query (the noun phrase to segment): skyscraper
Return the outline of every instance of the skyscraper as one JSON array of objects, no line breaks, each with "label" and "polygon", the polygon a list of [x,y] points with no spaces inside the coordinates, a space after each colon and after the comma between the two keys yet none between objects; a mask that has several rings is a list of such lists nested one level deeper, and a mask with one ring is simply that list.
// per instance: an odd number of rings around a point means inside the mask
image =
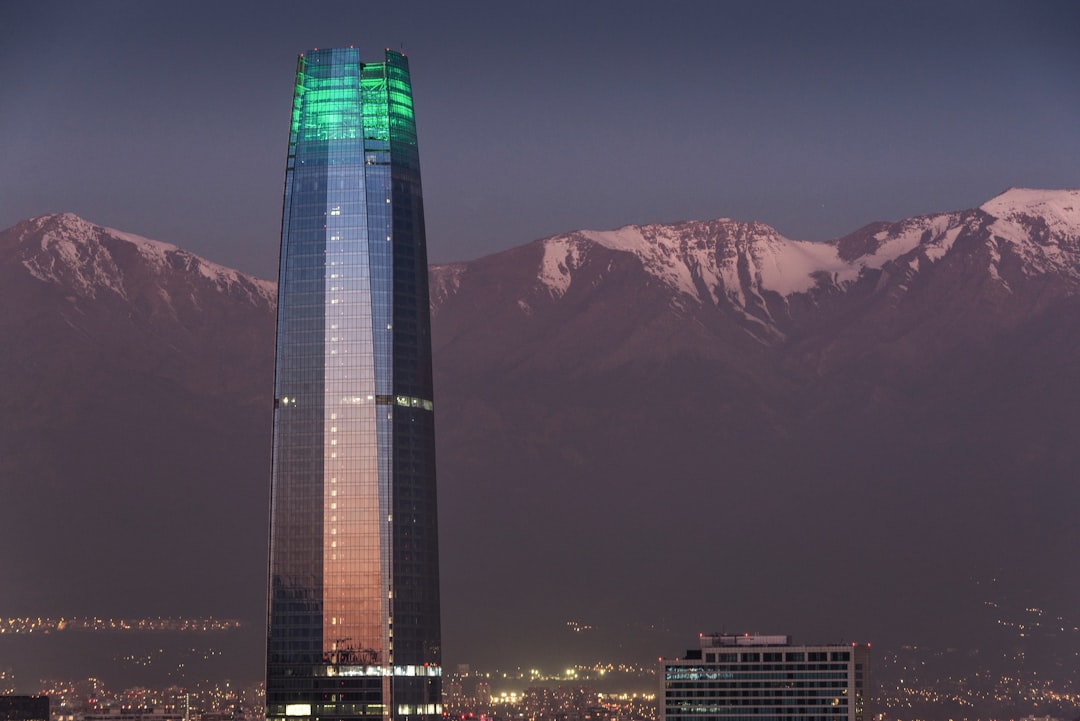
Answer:
[{"label": "skyscraper", "polygon": [[382,63],[363,63],[356,48],[311,51],[298,58],[284,196],[279,274],[269,576],[266,709],[269,719],[425,719],[440,715],[441,664],[433,409],[425,228],[409,66],[404,55],[388,50]]}]

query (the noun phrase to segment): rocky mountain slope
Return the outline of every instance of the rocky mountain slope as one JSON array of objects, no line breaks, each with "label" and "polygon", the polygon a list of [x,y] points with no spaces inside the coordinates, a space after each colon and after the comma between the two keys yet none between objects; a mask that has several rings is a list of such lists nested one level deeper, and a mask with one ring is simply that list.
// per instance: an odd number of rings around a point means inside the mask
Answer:
[{"label": "rocky mountain slope", "polygon": [[[914,287],[948,280],[950,275],[964,274],[987,295],[1004,294],[1026,302],[1028,289],[1047,303],[1073,293],[1080,275],[1080,192],[1011,189],[974,210],[912,218],[894,223],[875,223],[829,244],[788,240],[764,224],[723,219],[667,225],[628,226],[612,231],[580,231],[540,240],[521,250],[529,255],[529,283],[516,288],[520,312],[529,316],[535,304],[563,300],[575,285],[610,283],[605,278],[627,262],[639,266],[648,283],[662,289],[672,308],[687,316],[722,315],[736,322],[761,343],[774,346],[814,331],[835,305],[882,296],[890,296],[894,312],[911,302],[904,299]],[[472,263],[433,268],[434,310],[452,302],[465,279],[502,255]]]},{"label": "rocky mountain slope", "polygon": [[[787,240],[766,225],[727,219],[568,233],[469,262],[432,267],[445,639],[448,663],[570,662],[611,649],[644,659],[679,653],[702,630],[788,632],[803,640],[870,639],[876,644],[932,638],[960,646],[980,637],[964,610],[979,602],[977,581],[988,577],[1051,610],[1080,602],[1076,565],[1080,400],[1080,192],[1012,189],[974,209],[872,225],[828,244]],[[73,216],[45,216],[0,232],[0,395],[1,563],[19,582],[0,585],[0,608],[69,614],[73,596],[92,613],[214,613],[261,621],[263,602],[273,343],[273,288],[169,246],[92,225]],[[590,634],[561,635],[570,619],[595,627]]]},{"label": "rocky mountain slope", "polygon": [[[0,506],[0,564],[9,582],[0,583],[0,607],[11,613],[71,615],[79,609],[102,615],[141,614],[236,614],[229,606],[257,607],[263,603],[265,537],[270,409],[272,395],[275,286],[208,262],[176,247],[95,225],[70,214],[32,218],[0,233],[0,376],[0,479],[4,501]],[[216,587],[233,600],[224,603],[208,592]]]},{"label": "rocky mountain slope", "polygon": [[974,209],[874,224],[830,243],[792,242],[761,223],[722,220],[568,233],[468,263],[432,268],[434,330],[445,508],[484,532],[447,535],[449,555],[471,558],[466,580],[484,589],[491,570],[510,564],[525,570],[508,590],[486,590],[471,634],[497,619],[513,628],[519,596],[547,599],[536,611],[553,627],[561,617],[605,618],[628,645],[643,618],[681,619],[683,635],[714,627],[792,632],[803,637],[899,639],[965,633],[964,614],[949,604],[979,604],[972,579],[996,577],[1045,599],[1077,599],[1080,586],[1061,570],[1072,567],[1080,536],[1068,510],[1079,500],[1080,455],[1075,442],[1080,412],[1080,192],[1012,189]]}]

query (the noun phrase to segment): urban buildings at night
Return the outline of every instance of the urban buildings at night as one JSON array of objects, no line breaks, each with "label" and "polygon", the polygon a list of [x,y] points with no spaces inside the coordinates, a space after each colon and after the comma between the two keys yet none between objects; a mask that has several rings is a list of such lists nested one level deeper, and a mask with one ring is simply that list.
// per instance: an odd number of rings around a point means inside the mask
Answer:
[{"label": "urban buildings at night", "polygon": [[266,706],[268,719],[431,719],[441,716],[441,656],[432,382],[426,241],[409,65],[405,55],[387,50],[383,62],[364,63],[357,48],[312,50],[298,59],[285,185],[279,274],[270,549]]},{"label": "urban buildings at night", "polygon": [[869,721],[872,717],[868,707],[871,697],[869,645],[792,645],[787,635],[746,635],[702,634],[699,649],[689,649],[683,659],[662,659],[663,696],[660,707],[661,721],[829,721]]},{"label": "urban buildings at night", "polygon": [[50,721],[50,698],[46,696],[0,695],[0,721]]}]

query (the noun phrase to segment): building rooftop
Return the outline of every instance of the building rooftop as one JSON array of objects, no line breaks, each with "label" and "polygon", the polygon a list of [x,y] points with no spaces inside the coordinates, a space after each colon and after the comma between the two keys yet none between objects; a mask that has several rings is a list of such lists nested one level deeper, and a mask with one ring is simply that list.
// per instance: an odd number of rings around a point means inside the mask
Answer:
[{"label": "building rooftop", "polygon": [[790,636],[786,635],[734,634],[712,633],[701,633],[700,638],[701,648],[729,647],[734,646],[786,646],[790,644]]}]

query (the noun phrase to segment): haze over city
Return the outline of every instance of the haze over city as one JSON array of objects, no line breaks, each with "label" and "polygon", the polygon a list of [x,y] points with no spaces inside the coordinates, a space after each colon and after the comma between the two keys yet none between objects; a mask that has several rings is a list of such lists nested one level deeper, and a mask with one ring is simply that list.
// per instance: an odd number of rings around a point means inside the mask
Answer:
[{"label": "haze over city", "polygon": [[[248,704],[263,668],[271,422],[275,403],[274,322],[288,118],[298,51],[356,45],[367,62],[399,49],[411,64],[430,265],[434,388],[397,400],[436,417],[443,655],[447,668],[502,669],[505,683],[466,673],[454,680],[455,710],[483,712],[487,690],[522,694],[518,681],[611,683],[616,668],[636,694],[656,683],[652,661],[691,649],[702,631],[791,633],[797,641],[874,643],[883,707],[899,719],[1061,714],[1080,709],[1080,588],[1076,568],[1080,400],[1080,102],[1075,81],[1079,11],[1071,3],[546,3],[37,3],[0,9],[0,55],[9,79],[0,120],[0,326],[7,343],[0,353],[0,570],[15,582],[0,582],[0,688],[90,695],[135,684],[195,686],[216,704],[241,702],[219,680],[238,679]],[[621,721],[647,721],[653,699],[631,697]],[[592,700],[529,697],[549,711]]]}]

